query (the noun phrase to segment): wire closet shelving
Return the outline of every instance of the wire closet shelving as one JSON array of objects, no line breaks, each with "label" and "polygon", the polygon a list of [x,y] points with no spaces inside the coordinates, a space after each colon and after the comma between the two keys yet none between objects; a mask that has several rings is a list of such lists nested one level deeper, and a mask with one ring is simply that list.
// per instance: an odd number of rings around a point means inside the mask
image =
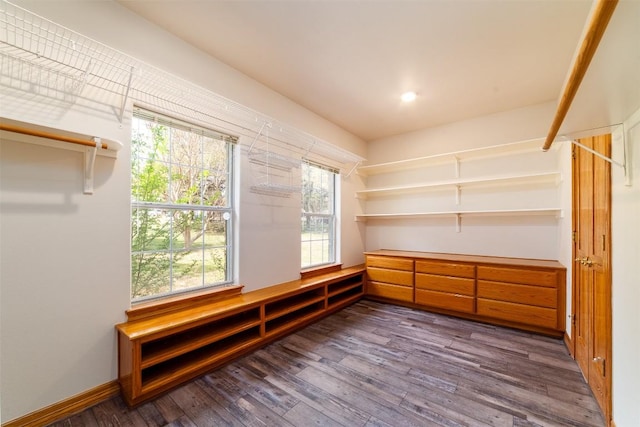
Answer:
[{"label": "wire closet shelving", "polygon": [[[129,101],[144,106],[152,106],[198,123],[225,130],[236,135],[246,136],[248,141],[265,138],[261,131],[267,125],[270,129],[269,140],[275,154],[260,154],[292,164],[299,163],[304,156],[314,156],[340,166],[362,162],[363,158],[268,116],[251,109],[186,80],[150,65],[44,18],[5,0],[0,0],[0,85],[7,91],[27,92],[69,106],[86,97],[92,102],[108,104],[114,112],[115,117],[121,124]],[[245,153],[251,150],[247,142],[243,142]],[[260,151],[252,150],[254,156]]]}]

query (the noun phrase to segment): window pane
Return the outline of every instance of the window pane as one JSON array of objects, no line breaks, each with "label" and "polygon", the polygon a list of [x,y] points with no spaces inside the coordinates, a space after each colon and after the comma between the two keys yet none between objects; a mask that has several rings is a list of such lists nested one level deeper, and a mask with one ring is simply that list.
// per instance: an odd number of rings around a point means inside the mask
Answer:
[{"label": "window pane", "polygon": [[170,292],[171,280],[171,254],[164,252],[147,252],[143,253],[133,253],[131,258],[132,266],[132,298],[136,299]]},{"label": "window pane", "polygon": [[303,268],[335,262],[335,230],[334,226],[335,220],[335,181],[336,174],[328,168],[318,166],[308,163],[303,163],[301,171],[302,179],[301,254],[301,264]]},{"label": "window pane", "polygon": [[216,247],[218,248],[205,249],[204,254],[204,261],[205,265],[204,278],[205,284],[208,285],[223,282],[226,280],[227,256],[227,251],[225,247]]},{"label": "window pane", "polygon": [[303,215],[303,223],[305,226],[302,233],[301,244],[301,256],[302,268],[306,267],[334,262],[335,261],[334,252],[334,247],[335,237],[333,223],[334,225],[334,218],[325,216]]},{"label": "window pane", "polygon": [[229,207],[227,185],[228,187],[228,175],[224,172],[219,172],[211,170],[205,170],[201,172],[202,192],[203,199],[202,203],[207,206],[224,207]]},{"label": "window pane", "polygon": [[[230,143],[216,137],[211,132],[179,124],[177,128],[175,122],[149,112],[142,112],[133,118],[132,147],[132,227],[132,298],[137,299],[227,282],[228,276],[230,245],[228,234],[229,220],[223,219],[223,214],[231,219],[229,192],[231,169]],[[193,209],[183,209],[187,204]]]},{"label": "window pane", "polygon": [[313,213],[334,214],[334,175],[332,172],[303,163],[302,172],[303,211],[306,213]]},{"label": "window pane", "polygon": [[170,186],[171,190],[169,199],[171,203],[200,205],[202,204],[201,195],[201,171],[195,168],[191,168],[181,165],[173,165],[171,168],[171,182]]},{"label": "window pane", "polygon": [[132,215],[132,226],[131,230],[132,236],[132,253],[141,252],[157,251],[162,250],[166,251],[170,250],[172,218],[171,212],[163,209],[138,208],[133,210]]}]

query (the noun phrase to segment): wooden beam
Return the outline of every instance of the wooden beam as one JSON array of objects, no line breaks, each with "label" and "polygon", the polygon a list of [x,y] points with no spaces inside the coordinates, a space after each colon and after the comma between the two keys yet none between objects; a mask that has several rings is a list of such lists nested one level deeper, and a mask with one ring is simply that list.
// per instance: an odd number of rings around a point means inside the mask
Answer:
[{"label": "wooden beam", "polygon": [[550,148],[567,113],[593,57],[619,0],[597,0],[589,25],[580,46],[580,49],[573,65],[571,72],[563,90],[554,119],[543,146],[543,150],[546,151]]}]

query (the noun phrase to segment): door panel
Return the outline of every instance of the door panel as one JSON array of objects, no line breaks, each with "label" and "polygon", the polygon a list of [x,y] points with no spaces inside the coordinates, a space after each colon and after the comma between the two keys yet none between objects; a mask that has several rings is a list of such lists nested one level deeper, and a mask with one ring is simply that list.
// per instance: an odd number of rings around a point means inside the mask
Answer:
[{"label": "door panel", "polygon": [[[575,357],[601,408],[608,423],[611,418],[611,305],[610,228],[610,163],[580,148],[575,148],[574,161],[574,224],[576,235],[574,246],[575,261],[574,265],[575,339]],[[581,139],[580,143],[610,158],[611,144],[610,134],[596,137]]]}]

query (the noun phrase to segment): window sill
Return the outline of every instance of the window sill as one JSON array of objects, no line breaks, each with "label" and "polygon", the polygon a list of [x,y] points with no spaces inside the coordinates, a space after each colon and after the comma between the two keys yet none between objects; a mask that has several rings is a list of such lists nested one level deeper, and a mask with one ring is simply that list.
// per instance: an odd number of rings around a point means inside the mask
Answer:
[{"label": "window sill", "polygon": [[328,273],[333,272],[339,271],[343,268],[341,263],[339,264],[335,264],[327,265],[305,269],[300,272],[301,279],[306,279]]},{"label": "window sill", "polygon": [[156,300],[137,303],[126,311],[128,321],[138,320],[149,317],[181,310],[195,306],[208,304],[212,302],[235,296],[240,295],[244,286],[242,285],[231,285],[170,296]]}]

